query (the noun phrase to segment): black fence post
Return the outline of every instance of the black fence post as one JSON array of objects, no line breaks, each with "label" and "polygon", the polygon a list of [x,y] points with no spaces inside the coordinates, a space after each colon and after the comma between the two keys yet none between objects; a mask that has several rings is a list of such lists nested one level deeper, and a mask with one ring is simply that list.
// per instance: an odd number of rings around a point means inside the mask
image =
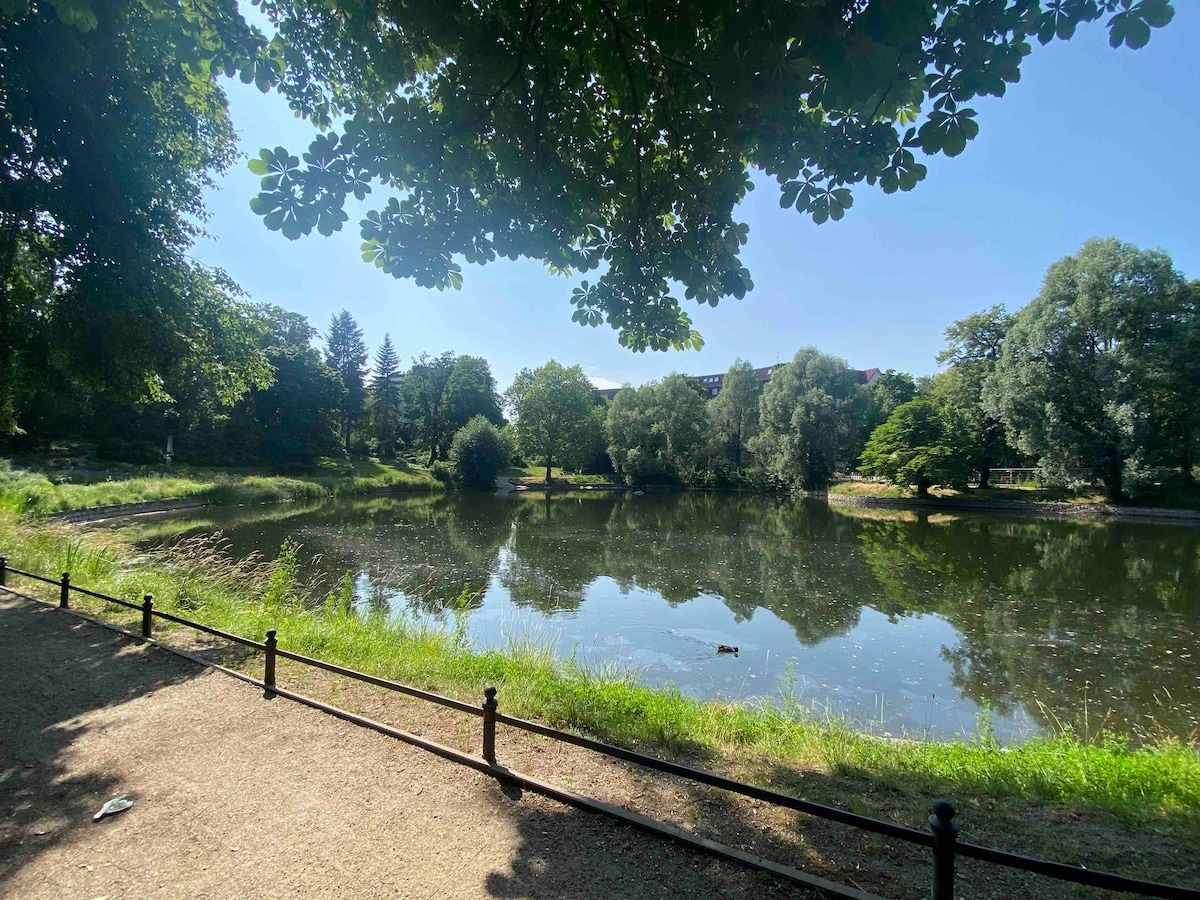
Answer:
[{"label": "black fence post", "polygon": [[495,741],[496,713],[499,704],[496,698],[497,691],[495,687],[487,687],[484,692],[485,698],[482,705],[483,715],[483,746],[482,755],[489,764],[496,765]]},{"label": "black fence post", "polygon": [[141,633],[143,638],[149,639],[152,635],[152,626],[153,602],[152,595],[144,595],[142,607],[142,624]]},{"label": "black fence post", "polygon": [[271,629],[266,632],[265,649],[265,659],[264,686],[269,690],[274,689],[276,682],[275,670],[276,666],[276,650],[277,646],[276,629]]},{"label": "black fence post", "polygon": [[929,822],[934,838],[933,854],[934,858],[934,874],[932,892],[932,900],[953,900],[956,844],[959,828],[953,821],[955,810],[952,804],[944,800],[937,800],[932,808],[934,814],[930,816]]},{"label": "black fence post", "polygon": [[0,587],[6,586],[7,568],[7,556],[0,555]]},{"label": "black fence post", "polygon": [[69,572],[63,572],[61,579],[60,601],[59,604],[60,608],[69,608],[70,577]]}]

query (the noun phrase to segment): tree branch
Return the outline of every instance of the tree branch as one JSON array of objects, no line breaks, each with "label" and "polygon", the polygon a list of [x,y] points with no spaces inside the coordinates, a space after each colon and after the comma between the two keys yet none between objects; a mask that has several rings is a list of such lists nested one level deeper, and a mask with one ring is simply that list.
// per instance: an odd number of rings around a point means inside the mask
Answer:
[{"label": "tree branch", "polygon": [[642,153],[644,147],[642,129],[642,110],[633,70],[621,38],[622,29],[615,15],[602,0],[597,0],[597,4],[611,24],[617,51],[626,73],[634,109],[634,135],[636,163],[635,168],[636,196],[636,233],[637,243],[641,245],[641,230],[644,214],[643,172]]}]

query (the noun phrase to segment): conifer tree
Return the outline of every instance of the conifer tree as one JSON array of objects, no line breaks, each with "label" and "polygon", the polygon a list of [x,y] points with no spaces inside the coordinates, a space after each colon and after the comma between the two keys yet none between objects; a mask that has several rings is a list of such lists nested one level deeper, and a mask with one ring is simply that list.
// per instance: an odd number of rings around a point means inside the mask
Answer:
[{"label": "conifer tree", "polygon": [[370,390],[372,403],[371,420],[380,455],[390,456],[394,451],[399,432],[402,409],[400,388],[403,376],[400,370],[399,357],[389,336],[386,332],[384,339],[376,355]]},{"label": "conifer tree", "polygon": [[366,395],[365,382],[368,353],[361,329],[348,311],[344,309],[331,318],[326,344],[325,357],[326,364],[340,375],[344,391],[339,408],[341,437],[347,454],[350,450],[351,432],[354,423],[361,418]]}]

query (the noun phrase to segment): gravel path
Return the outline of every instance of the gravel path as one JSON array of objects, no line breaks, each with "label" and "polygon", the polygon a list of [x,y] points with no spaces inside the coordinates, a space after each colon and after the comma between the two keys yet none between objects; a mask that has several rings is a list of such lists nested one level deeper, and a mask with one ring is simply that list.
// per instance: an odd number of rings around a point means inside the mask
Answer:
[{"label": "gravel path", "polygon": [[[393,740],[279,698],[270,701],[250,685],[29,601],[0,596],[0,898],[187,897],[191,898],[366,897],[443,898],[503,897],[654,898],[814,896],[600,817],[498,785],[494,780]],[[94,825],[90,817],[105,800],[121,792],[133,799],[133,809]]]}]

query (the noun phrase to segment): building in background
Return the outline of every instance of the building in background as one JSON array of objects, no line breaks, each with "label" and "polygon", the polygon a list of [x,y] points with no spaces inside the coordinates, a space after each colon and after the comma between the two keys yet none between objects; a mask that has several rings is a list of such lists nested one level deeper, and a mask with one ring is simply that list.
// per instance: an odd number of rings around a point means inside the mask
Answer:
[{"label": "building in background", "polygon": [[[699,376],[695,378],[710,399],[717,396],[722,386],[725,375],[721,374]],[[870,368],[865,370],[857,370],[858,384],[870,387],[881,375],[881,370],[877,368]],[[775,371],[785,364],[778,364],[771,366],[757,368],[753,371],[755,379],[761,384],[769,381]],[[596,393],[605,399],[611,401],[622,388],[597,389]]]}]

